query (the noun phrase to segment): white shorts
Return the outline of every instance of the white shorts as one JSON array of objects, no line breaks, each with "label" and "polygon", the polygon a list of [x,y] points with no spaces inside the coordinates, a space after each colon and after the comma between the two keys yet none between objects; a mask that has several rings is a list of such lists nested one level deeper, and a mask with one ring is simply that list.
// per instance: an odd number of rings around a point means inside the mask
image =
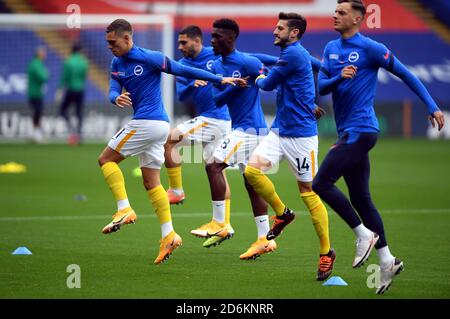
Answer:
[{"label": "white shorts", "polygon": [[160,169],[165,160],[164,153],[164,144],[166,143],[170,128],[170,124],[164,121],[152,120],[131,120],[127,125],[116,133],[111,139],[108,144],[110,148],[116,151],[125,157],[134,156],[138,156],[139,158],[140,167],[144,167],[156,169]]},{"label": "white shorts", "polygon": [[250,134],[246,133],[241,130],[234,130],[222,140],[218,147],[214,150],[213,157],[231,166],[239,165],[239,169],[243,172],[245,168],[252,153],[264,136]]},{"label": "white shorts", "polygon": [[201,116],[199,116],[178,125],[177,128],[183,135],[182,139],[177,145],[191,145],[197,143],[202,143],[204,147],[203,154],[204,161],[207,161],[212,155],[214,151],[224,137],[228,135],[231,131],[231,121],[223,120]]},{"label": "white shorts", "polygon": [[254,151],[253,155],[257,155],[263,157],[271,162],[272,166],[276,165],[284,158],[288,159],[289,166],[298,181],[305,182],[311,182],[316,174],[318,167],[318,162],[317,158],[318,154],[318,137],[314,136],[305,138],[301,137],[281,137],[271,131],[261,142]]}]

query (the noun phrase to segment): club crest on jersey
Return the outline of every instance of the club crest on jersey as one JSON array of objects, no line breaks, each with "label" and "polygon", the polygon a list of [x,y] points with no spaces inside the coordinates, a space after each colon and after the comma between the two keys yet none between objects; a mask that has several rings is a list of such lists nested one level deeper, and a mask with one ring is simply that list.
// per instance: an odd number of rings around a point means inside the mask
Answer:
[{"label": "club crest on jersey", "polygon": [[241,76],[241,75],[240,71],[236,70],[232,73],[232,77],[235,78],[240,78]]},{"label": "club crest on jersey", "polygon": [[214,62],[214,60],[209,60],[206,64],[206,68],[211,71],[212,70],[212,66]]},{"label": "club crest on jersey", "polygon": [[134,69],[134,73],[137,77],[138,76],[142,75],[143,71],[143,67],[140,65],[136,65]]},{"label": "club crest on jersey", "polygon": [[352,63],[353,63],[359,60],[359,53],[355,51],[354,51],[350,53],[349,56],[348,61]]}]

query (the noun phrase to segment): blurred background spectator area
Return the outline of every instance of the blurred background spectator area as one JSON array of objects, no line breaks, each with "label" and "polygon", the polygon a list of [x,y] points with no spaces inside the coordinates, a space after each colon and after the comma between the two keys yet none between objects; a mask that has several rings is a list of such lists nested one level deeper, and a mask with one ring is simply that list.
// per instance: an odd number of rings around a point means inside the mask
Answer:
[{"label": "blurred background spectator area", "polygon": [[[80,43],[89,62],[89,78],[85,96],[85,109],[86,119],[84,125],[86,140],[107,140],[131,114],[111,107],[107,98],[109,67],[112,56],[107,48],[103,33],[108,23],[91,26],[83,24],[83,15],[98,14],[105,15],[106,19],[115,15],[164,15],[170,22],[170,33],[163,33],[164,23],[136,25],[135,43],[146,48],[163,51],[177,59],[182,56],[176,51],[177,31],[188,24],[197,24],[203,29],[205,44],[209,44],[211,27],[214,20],[223,17],[233,18],[239,23],[241,30],[236,47],[241,51],[279,55],[279,48],[274,46],[272,33],[279,11],[292,11],[300,13],[307,17],[308,29],[301,43],[315,56],[320,59],[326,42],[339,37],[333,29],[332,17],[336,4],[336,0],[284,0],[280,1],[260,0],[187,0],[181,1],[111,0],[0,0],[0,37],[4,46],[0,53],[0,142],[24,138],[32,124],[26,98],[26,65],[31,59],[37,46],[47,46],[47,58],[45,62],[50,74],[44,100],[45,108],[42,126],[47,137],[57,139],[66,136],[64,121],[58,117],[54,96],[58,86],[63,63],[73,43]],[[377,27],[365,25],[362,32],[388,46],[391,51],[419,77],[450,121],[450,2],[446,0],[365,0],[366,5],[373,4],[376,11],[369,11],[368,15],[372,20],[378,12],[380,19]],[[402,82],[381,69],[376,97],[376,109],[384,135],[404,137],[435,137],[424,119],[427,110],[422,103]],[[74,1],[81,8],[81,28],[70,29],[63,25],[50,27],[44,23],[35,23],[19,26],[5,22],[6,18],[27,14],[39,14],[44,22],[48,14],[59,14],[68,16],[73,12],[66,10]],[[330,97],[318,97],[317,102],[326,108],[329,114],[319,122],[320,134],[335,136]],[[188,116],[188,110],[172,96],[164,98],[174,125]],[[269,122],[275,111],[275,95],[271,93],[262,93],[263,106]],[[173,78],[164,82],[164,86],[174,86]],[[450,138],[448,130],[438,134]],[[172,89],[163,91],[173,96]]]}]

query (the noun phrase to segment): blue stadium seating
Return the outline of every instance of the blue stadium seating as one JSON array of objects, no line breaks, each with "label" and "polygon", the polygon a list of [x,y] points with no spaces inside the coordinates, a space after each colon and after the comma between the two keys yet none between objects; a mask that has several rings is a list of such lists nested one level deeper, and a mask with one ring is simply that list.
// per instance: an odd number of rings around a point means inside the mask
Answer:
[{"label": "blue stadium seating", "polygon": [[420,0],[423,6],[427,7],[428,9],[432,11],[436,18],[437,18],[444,23],[450,28],[450,1],[446,0]]}]

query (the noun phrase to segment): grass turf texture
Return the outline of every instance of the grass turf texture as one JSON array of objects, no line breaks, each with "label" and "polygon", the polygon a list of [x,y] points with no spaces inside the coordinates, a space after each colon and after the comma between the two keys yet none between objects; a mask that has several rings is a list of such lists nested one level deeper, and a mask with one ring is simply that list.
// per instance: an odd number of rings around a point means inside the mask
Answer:
[{"label": "grass turf texture", "polygon": [[[318,258],[318,242],[309,217],[298,193],[294,179],[286,165],[282,165],[278,174],[270,176],[283,200],[300,215],[277,240],[278,249],[275,253],[263,256],[254,261],[240,261],[239,257],[256,239],[256,229],[241,175],[235,170],[227,172],[232,192],[232,224],[236,232],[234,237],[217,247],[202,248],[203,240],[190,235],[189,231],[210,220],[210,197],[207,179],[202,164],[187,164],[183,166],[184,187],[188,197],[183,205],[171,207],[175,229],[183,238],[183,246],[173,254],[166,264],[157,266],[152,264],[158,252],[160,235],[158,222],[139,178],[133,176],[133,169],[138,165],[135,157],[121,163],[130,201],[139,218],[135,225],[127,225],[118,233],[106,236],[101,233],[102,227],[108,223],[116,207],[95,160],[105,145],[84,145],[76,148],[63,145],[0,145],[0,165],[12,161],[27,165],[28,171],[24,174],[0,174],[0,298],[381,298],[366,286],[368,264],[378,262],[375,251],[362,269],[351,269],[355,249],[353,233],[335,213],[329,210],[332,245],[338,253],[333,275],[342,277],[350,286],[344,287],[325,287],[315,280]],[[450,142],[438,141],[382,139],[371,153],[372,173],[371,184],[373,198],[383,217],[391,251],[405,262],[405,270],[396,280],[384,298],[450,298],[450,278],[445,275],[450,269],[450,234],[447,229],[450,222]],[[81,289],[68,289],[65,282],[70,274],[65,270],[70,263],[81,266]],[[33,256],[15,256],[10,253],[20,246],[26,246],[33,252]],[[332,140],[322,140],[320,146],[322,159]],[[76,194],[86,195],[87,201],[76,200]],[[162,175],[163,186],[168,185],[164,169]]]}]

